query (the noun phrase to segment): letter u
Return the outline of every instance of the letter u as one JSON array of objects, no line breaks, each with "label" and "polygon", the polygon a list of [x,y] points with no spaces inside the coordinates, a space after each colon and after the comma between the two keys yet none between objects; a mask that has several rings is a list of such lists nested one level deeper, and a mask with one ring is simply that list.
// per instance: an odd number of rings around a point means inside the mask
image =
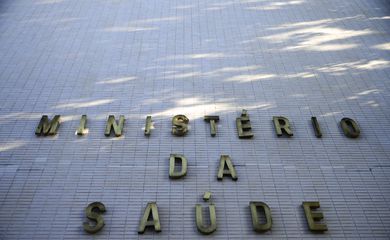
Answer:
[{"label": "letter u", "polygon": [[202,208],[201,204],[196,204],[196,223],[198,231],[202,233],[203,234],[210,234],[217,230],[216,208],[214,204],[212,204],[208,205],[210,218],[210,223],[208,226],[204,224],[203,217]]}]

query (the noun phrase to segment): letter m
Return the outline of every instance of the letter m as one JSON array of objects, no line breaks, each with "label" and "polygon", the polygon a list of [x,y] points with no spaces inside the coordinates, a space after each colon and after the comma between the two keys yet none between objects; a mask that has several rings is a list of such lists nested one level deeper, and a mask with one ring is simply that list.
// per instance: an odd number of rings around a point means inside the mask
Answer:
[{"label": "letter m", "polygon": [[35,134],[38,136],[42,136],[53,135],[57,134],[57,131],[60,125],[60,115],[55,115],[53,119],[50,121],[47,115],[43,115],[35,131]]}]

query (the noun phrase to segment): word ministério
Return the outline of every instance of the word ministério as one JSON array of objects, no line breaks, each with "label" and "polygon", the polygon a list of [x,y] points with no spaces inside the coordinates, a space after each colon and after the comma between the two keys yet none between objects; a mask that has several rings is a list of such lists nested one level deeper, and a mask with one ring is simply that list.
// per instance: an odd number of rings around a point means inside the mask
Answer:
[{"label": "word minist\u00e9rio", "polygon": [[[35,131],[36,136],[48,136],[57,134],[60,124],[60,115],[55,115],[51,121],[47,115],[43,115]],[[239,139],[246,139],[253,138],[252,125],[248,114],[246,110],[243,110],[240,116],[236,118],[236,126]],[[109,115],[104,133],[108,138],[113,132],[116,137],[122,137],[125,120],[124,115],[120,115],[119,120],[116,120],[114,115]],[[272,120],[277,136],[279,137],[283,136],[292,137],[293,133],[289,119],[283,116],[273,116]],[[176,136],[185,136],[189,131],[189,119],[184,115],[175,115],[172,119],[172,134]],[[350,138],[357,138],[360,134],[360,128],[356,121],[350,118],[345,117],[340,120],[340,126],[344,135]],[[205,121],[210,124],[210,135],[214,138],[217,134],[217,122],[219,122],[220,118],[219,116],[204,116]],[[79,126],[76,132],[77,135],[82,136],[88,133],[87,126],[87,115],[82,115]],[[314,134],[317,138],[321,138],[323,136],[317,117],[313,116],[311,119]],[[152,132],[153,126],[152,116],[147,116],[144,131],[144,136],[150,136]]]}]

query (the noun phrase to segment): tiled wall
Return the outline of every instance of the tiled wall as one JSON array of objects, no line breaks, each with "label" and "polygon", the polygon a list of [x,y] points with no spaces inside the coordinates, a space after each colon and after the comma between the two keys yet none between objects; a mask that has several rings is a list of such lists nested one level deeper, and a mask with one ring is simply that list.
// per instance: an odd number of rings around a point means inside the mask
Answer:
[{"label": "tiled wall", "polygon": [[[390,54],[390,6],[386,0],[315,1],[309,0],[145,0],[30,0],[2,0],[0,8],[0,239],[92,239],[82,228],[85,206],[94,201],[102,201],[108,210],[104,215],[106,225],[93,239],[270,239],[293,238],[388,239],[390,235],[390,110]],[[217,207],[218,230],[206,238],[196,231],[194,204],[203,203],[202,194],[209,190]],[[262,234],[255,233],[251,227],[249,201],[264,201],[271,207],[273,221],[272,231]],[[302,201],[320,201],[329,230],[323,234],[314,234],[308,231],[301,205]],[[143,235],[137,235],[138,222],[148,201],[157,201],[163,232],[156,234],[149,230]],[[34,132],[42,114],[63,116],[59,132],[55,137],[36,137]],[[170,153],[184,154],[190,162],[186,179],[172,180],[168,179],[168,162]],[[218,182],[216,177],[220,154],[229,154],[238,171],[238,182],[227,179]],[[255,138],[247,140],[238,139],[234,121],[244,108],[249,111]],[[119,138],[104,136],[105,121],[110,114],[126,116],[124,135]],[[295,135],[291,138],[277,138],[272,123],[275,114],[289,117]],[[190,132],[185,138],[171,136],[171,118],[177,114],[185,114],[190,120]],[[342,117],[350,117],[358,122],[362,130],[360,138],[351,140],[342,134],[339,123]],[[220,115],[216,138],[210,136],[208,123],[203,121],[203,115]],[[81,137],[74,135],[82,114],[87,114],[89,133]],[[311,127],[310,116],[317,116],[323,132],[323,138],[317,140]],[[147,114],[153,116],[154,128],[149,138],[142,134]]]}]

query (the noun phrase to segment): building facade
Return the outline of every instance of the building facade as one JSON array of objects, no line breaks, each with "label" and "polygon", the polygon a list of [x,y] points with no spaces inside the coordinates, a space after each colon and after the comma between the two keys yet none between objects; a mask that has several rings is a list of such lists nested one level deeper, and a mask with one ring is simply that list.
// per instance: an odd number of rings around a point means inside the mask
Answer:
[{"label": "building facade", "polygon": [[[389,4],[384,0],[319,1],[299,0],[163,1],[151,1],[3,0],[0,6],[0,239],[285,239],[388,239],[390,235],[390,83],[390,45]],[[264,202],[269,206],[273,225],[270,230],[260,233],[253,229],[250,202]],[[302,204],[309,201],[318,202],[328,230],[320,233],[310,232]],[[86,233],[82,223],[94,224],[85,214],[86,207],[93,202],[104,203],[104,227],[95,233]],[[214,204],[217,229],[207,236],[197,230],[195,204],[202,204],[205,221],[208,215],[207,207]],[[147,203],[157,203],[161,233],[150,227],[142,234],[138,233]],[[187,160],[187,175],[175,180],[169,176],[171,154],[182,154]],[[49,136],[39,136],[35,133],[43,114],[51,118],[60,114],[58,131]],[[253,137],[239,138],[237,120],[244,108],[249,116]],[[345,117],[355,120],[361,130],[357,138],[346,137],[339,123]],[[227,155],[231,160],[237,179],[228,175],[221,180],[217,179],[221,156]],[[188,118],[187,132],[181,136],[172,135],[172,117],[181,114]],[[277,136],[273,116],[283,116],[288,119],[293,136]],[[108,116],[114,115],[117,122],[123,114],[123,133],[105,135]],[[210,133],[210,124],[204,116],[219,116],[214,137]],[[322,133],[322,138],[317,137],[311,123],[311,117],[316,117]],[[82,115],[87,115],[85,132],[77,134]],[[152,116],[150,135],[145,135],[146,116]]]}]

